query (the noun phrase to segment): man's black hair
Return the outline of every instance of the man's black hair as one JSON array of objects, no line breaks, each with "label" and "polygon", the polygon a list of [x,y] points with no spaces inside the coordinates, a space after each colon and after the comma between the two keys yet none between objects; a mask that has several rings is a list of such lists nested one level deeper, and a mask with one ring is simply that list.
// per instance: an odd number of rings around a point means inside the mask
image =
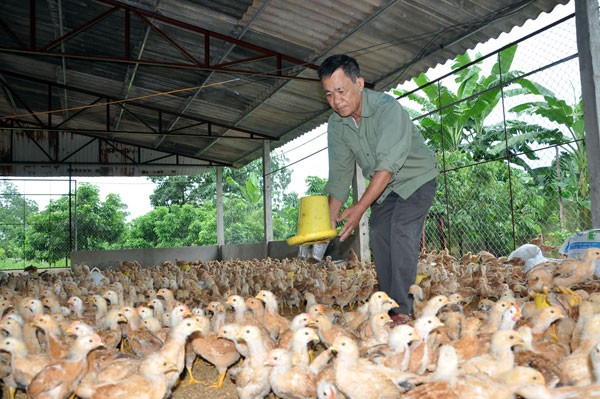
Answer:
[{"label": "man's black hair", "polygon": [[318,70],[318,76],[320,80],[321,80],[330,76],[339,68],[342,68],[346,76],[350,78],[354,83],[356,80],[356,78],[360,77],[360,70],[359,66],[357,62],[354,58],[344,54],[337,54],[329,57],[321,64]]}]

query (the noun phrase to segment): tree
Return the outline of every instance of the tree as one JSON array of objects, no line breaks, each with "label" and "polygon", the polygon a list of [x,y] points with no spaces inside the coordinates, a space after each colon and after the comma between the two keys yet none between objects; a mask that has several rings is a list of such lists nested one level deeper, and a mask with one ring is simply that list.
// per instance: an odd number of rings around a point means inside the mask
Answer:
[{"label": "tree", "polygon": [[[56,200],[51,201],[45,209],[32,217],[25,242],[25,256],[29,259],[36,259],[43,260],[53,263],[62,258],[67,258],[71,249],[86,250],[93,250],[115,248],[121,248],[120,243],[126,229],[125,219],[127,214],[126,205],[122,203],[119,196],[114,194],[109,194],[104,202],[100,201],[99,188],[90,184],[83,184],[78,187],[76,194],[76,200],[73,206],[71,215],[76,223],[69,225],[69,196],[65,195]],[[75,227],[76,231],[77,246],[72,245],[70,239],[75,239]]]},{"label": "tree", "polygon": [[0,257],[19,258],[23,256],[23,249],[26,227],[30,217],[38,211],[38,207],[35,202],[26,198],[20,193],[15,185],[9,181],[3,180],[0,183]]},{"label": "tree", "polygon": [[200,206],[195,206],[190,204],[176,205],[169,207],[158,207],[148,213],[137,218],[131,222],[125,245],[130,248],[195,246],[200,245],[216,245],[216,210],[213,204],[207,202]]}]

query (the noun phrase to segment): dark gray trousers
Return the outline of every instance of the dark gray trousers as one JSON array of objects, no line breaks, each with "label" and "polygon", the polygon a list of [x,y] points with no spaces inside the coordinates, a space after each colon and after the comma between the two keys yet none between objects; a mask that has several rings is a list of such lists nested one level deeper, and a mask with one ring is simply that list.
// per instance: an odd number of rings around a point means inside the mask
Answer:
[{"label": "dark gray trousers", "polygon": [[370,242],[380,290],[385,292],[398,302],[399,306],[398,311],[402,313],[413,313],[412,300],[408,293],[410,285],[415,284],[420,243],[424,221],[432,204],[435,194],[437,180],[433,179],[423,185],[408,198],[404,199],[392,192],[381,204],[371,204],[370,227]]}]

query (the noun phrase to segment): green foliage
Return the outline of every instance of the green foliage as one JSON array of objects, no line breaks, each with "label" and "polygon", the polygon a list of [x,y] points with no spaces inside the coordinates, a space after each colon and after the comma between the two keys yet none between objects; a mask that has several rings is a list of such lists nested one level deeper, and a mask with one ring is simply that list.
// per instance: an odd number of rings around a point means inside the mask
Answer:
[{"label": "green foliage", "polygon": [[9,181],[3,180],[0,183],[0,250],[7,258],[19,258],[23,256],[22,250],[25,237],[25,227],[28,222],[28,217],[38,211],[38,205],[33,201],[27,199],[19,193],[17,187]]},{"label": "green foliage", "polygon": [[214,245],[216,241],[216,212],[213,204],[206,203],[199,207],[194,206],[190,204],[176,205],[169,207],[159,207],[135,219],[131,223],[125,246],[132,248],[157,247],[171,247],[205,245]]},{"label": "green foliage", "polygon": [[[91,250],[115,248],[120,247],[121,240],[125,232],[126,205],[122,203],[119,196],[114,194],[109,194],[104,202],[100,201],[99,190],[95,185],[83,184],[78,187],[71,213],[77,215],[77,250]],[[56,200],[50,202],[46,209],[36,214],[32,215],[24,244],[24,258],[29,259],[36,259],[46,261],[52,264],[61,258],[67,258],[72,247],[70,234],[71,228],[69,224],[69,197],[65,195]]]},{"label": "green foliage", "polygon": [[503,256],[514,249],[510,195],[512,189],[512,204],[514,208],[516,241],[520,244],[535,236],[541,229],[545,219],[544,212],[545,200],[531,178],[526,173],[514,168],[510,168],[506,163],[501,161],[489,162],[475,165],[471,156],[458,151],[446,153],[446,161],[450,170],[445,179],[438,179],[438,190],[432,211],[446,213],[446,190],[448,190],[448,206],[450,210],[450,228],[451,234],[447,239],[453,253],[477,252],[483,249]]}]

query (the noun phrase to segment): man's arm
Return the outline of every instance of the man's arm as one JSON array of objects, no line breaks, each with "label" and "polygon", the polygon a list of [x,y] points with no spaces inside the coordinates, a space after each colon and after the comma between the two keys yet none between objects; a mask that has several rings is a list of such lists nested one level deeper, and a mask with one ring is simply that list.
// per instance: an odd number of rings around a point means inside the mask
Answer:
[{"label": "man's arm", "polygon": [[340,241],[344,241],[358,225],[363,214],[368,208],[382,193],[392,177],[392,172],[384,170],[375,171],[375,173],[363,195],[357,203],[346,209],[340,215],[339,212],[343,203],[330,196],[329,207],[330,205],[330,215],[332,222],[332,227],[335,228],[335,222],[345,220],[346,221],[340,233]]}]

